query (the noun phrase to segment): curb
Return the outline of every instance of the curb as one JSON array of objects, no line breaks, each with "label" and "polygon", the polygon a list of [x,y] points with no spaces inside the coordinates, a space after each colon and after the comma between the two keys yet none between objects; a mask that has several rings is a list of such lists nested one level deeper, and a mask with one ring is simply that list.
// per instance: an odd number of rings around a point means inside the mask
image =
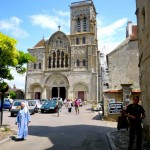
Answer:
[{"label": "curb", "polygon": [[112,139],[110,134],[116,131],[110,131],[112,132],[108,132],[107,135],[107,139],[108,139],[111,150],[117,150],[115,145]]},{"label": "curb", "polygon": [[0,145],[12,139],[9,137],[6,138],[0,141]]}]

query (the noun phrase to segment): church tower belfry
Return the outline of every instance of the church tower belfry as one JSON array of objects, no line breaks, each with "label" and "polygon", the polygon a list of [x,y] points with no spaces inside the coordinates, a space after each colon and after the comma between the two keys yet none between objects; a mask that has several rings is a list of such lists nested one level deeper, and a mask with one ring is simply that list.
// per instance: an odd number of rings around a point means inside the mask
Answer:
[{"label": "church tower belfry", "polygon": [[91,33],[95,35],[94,37],[96,41],[97,37],[97,30],[96,13],[97,15],[95,8],[95,7],[92,0],[86,0],[84,1],[83,1],[71,3],[70,9],[71,13],[71,34],[76,34],[87,33]]}]

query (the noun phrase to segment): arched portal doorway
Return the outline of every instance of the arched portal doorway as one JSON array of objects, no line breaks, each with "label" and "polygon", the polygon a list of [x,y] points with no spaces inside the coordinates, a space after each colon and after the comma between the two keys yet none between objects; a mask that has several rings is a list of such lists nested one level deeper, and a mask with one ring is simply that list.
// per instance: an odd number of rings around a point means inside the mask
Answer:
[{"label": "arched portal doorway", "polygon": [[53,87],[52,90],[52,97],[60,97],[64,100],[66,97],[66,91],[65,87]]},{"label": "arched portal doorway", "polygon": [[65,87],[60,87],[60,97],[64,100],[66,97],[66,91]]},{"label": "arched portal doorway", "polygon": [[58,91],[57,87],[53,87],[52,90],[52,97],[58,97]]}]

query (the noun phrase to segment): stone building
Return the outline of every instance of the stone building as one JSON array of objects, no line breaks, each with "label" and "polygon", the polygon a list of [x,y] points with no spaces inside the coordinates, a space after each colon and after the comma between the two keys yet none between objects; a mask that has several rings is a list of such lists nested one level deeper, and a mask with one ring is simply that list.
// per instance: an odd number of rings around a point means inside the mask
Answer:
[{"label": "stone building", "polygon": [[19,89],[14,85],[12,89],[10,86],[7,93],[9,96],[9,92],[12,92],[10,91],[15,92],[16,96],[15,100],[16,99],[24,99],[25,94],[23,90]]},{"label": "stone building", "polygon": [[68,98],[72,99],[76,98],[80,98],[83,100],[98,100],[98,65],[99,61],[98,54],[97,31],[96,10],[92,0],[83,1],[71,3],[70,8],[71,19],[70,23],[70,35],[67,35],[60,30],[60,25],[58,30],[47,40],[43,39],[36,44],[33,48],[29,48],[27,51],[38,59],[35,63],[29,63],[27,67],[26,86],[26,98],[48,99],[54,97],[62,97],[63,99]]},{"label": "stone building", "polygon": [[132,25],[132,23],[130,20],[127,24],[126,31],[126,39],[118,46],[111,52],[106,56],[107,64],[108,68],[108,89],[104,91],[104,99],[107,100],[112,99],[116,101],[114,102],[124,102],[125,106],[126,105],[132,100],[132,96],[135,95],[140,95],[139,78],[139,70],[138,66],[139,58],[138,46],[137,35],[137,25]]},{"label": "stone building", "polygon": [[146,126],[149,131],[149,132],[146,132],[150,134],[150,97],[150,56],[149,58],[150,54],[150,1],[148,0],[136,0],[136,13],[137,17],[138,33],[138,37],[139,55],[139,59],[140,77],[140,81],[142,100],[142,104],[146,112],[146,117],[144,120],[145,128]]}]

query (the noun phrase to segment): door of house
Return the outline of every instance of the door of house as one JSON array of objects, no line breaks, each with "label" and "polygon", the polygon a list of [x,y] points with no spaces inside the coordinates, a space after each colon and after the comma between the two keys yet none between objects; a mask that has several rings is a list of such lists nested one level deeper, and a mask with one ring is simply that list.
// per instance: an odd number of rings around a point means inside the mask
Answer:
[{"label": "door of house", "polygon": [[82,99],[80,100],[84,101],[84,91],[78,91],[78,99]]}]

